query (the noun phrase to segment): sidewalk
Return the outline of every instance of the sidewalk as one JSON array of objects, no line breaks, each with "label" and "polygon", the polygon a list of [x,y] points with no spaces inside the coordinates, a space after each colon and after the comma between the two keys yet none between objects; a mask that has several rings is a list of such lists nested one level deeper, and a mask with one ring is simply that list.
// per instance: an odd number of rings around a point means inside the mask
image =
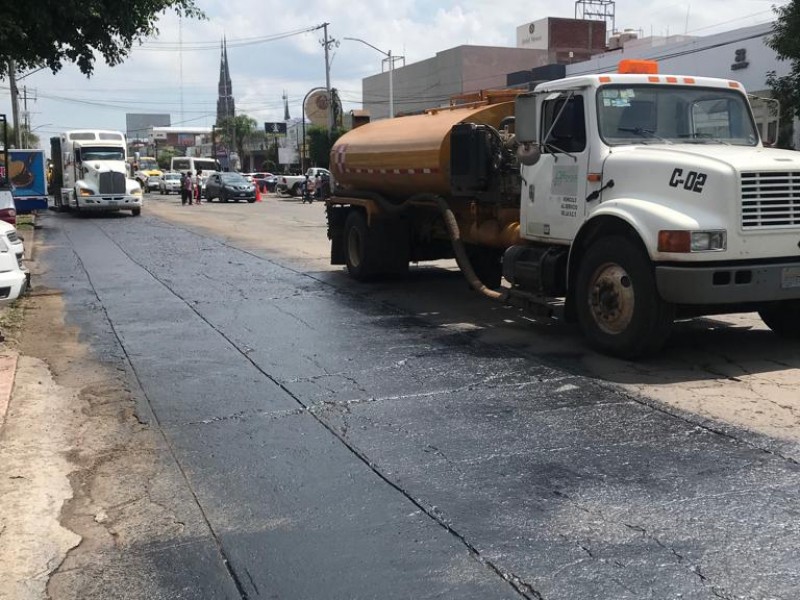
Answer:
[{"label": "sidewalk", "polygon": [[[0,431],[2,431],[11,396],[16,375],[19,357],[18,352],[9,346],[8,342],[0,342]],[[34,253],[35,235],[35,214],[32,221],[33,227],[22,232],[22,237],[24,238],[25,256],[25,261],[31,261]],[[0,308],[0,315],[10,307],[4,306]]]}]

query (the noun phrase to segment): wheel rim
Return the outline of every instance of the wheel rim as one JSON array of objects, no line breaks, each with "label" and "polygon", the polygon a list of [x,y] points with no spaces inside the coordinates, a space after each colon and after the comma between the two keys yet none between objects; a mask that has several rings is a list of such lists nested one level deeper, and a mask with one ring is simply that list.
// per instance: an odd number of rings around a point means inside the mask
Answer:
[{"label": "wheel rim", "polygon": [[633,317],[635,305],[635,296],[632,281],[627,272],[620,265],[612,263],[606,263],[597,268],[593,275],[589,289],[589,309],[596,324],[605,333],[615,335],[622,333],[628,328]]},{"label": "wheel rim", "polygon": [[348,254],[350,265],[355,268],[359,268],[361,261],[360,253],[361,247],[361,236],[359,232],[356,228],[351,228],[348,235]]}]

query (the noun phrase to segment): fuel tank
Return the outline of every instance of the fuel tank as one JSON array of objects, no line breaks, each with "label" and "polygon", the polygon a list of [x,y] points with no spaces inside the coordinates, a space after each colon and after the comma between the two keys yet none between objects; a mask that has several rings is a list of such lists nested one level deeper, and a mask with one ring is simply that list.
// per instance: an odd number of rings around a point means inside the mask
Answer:
[{"label": "fuel tank", "polygon": [[467,107],[448,107],[430,110],[423,114],[380,120],[356,128],[339,138],[331,150],[330,166],[336,185],[337,194],[343,195],[349,190],[372,191],[390,198],[404,198],[423,192],[450,196],[450,134],[452,126],[461,122],[486,124],[497,127],[502,119],[513,114],[514,102],[504,101],[496,103]]}]

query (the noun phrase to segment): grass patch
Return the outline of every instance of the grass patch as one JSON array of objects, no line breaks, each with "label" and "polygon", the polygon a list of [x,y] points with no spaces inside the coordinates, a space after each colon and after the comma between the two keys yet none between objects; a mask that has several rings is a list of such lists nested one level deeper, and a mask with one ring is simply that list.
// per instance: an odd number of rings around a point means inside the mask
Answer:
[{"label": "grass patch", "polygon": [[0,306],[0,332],[5,338],[4,345],[13,347],[18,344],[24,320],[24,309],[25,297],[22,297],[9,305]]},{"label": "grass patch", "polygon": [[24,215],[18,215],[16,222],[16,228],[19,230],[30,230],[34,228],[34,216],[30,214]]}]

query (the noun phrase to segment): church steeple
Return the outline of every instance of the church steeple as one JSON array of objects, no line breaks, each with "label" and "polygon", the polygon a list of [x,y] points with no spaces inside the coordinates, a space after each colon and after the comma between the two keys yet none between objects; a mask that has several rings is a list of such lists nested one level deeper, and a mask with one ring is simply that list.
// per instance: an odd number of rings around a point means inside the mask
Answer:
[{"label": "church steeple", "polygon": [[232,91],[232,86],[229,69],[226,38],[224,36],[221,44],[220,71],[218,90],[217,113],[216,122],[218,126],[224,118],[235,116],[235,104]]}]

